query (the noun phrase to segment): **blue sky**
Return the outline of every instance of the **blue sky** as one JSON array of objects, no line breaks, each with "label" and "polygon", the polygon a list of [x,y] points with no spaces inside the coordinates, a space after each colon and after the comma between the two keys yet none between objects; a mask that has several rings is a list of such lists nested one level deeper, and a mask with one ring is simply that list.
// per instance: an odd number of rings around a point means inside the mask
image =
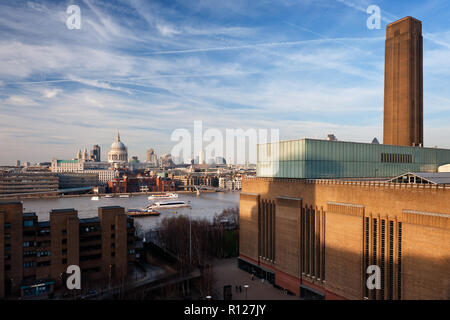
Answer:
[{"label": "blue sky", "polygon": [[[130,154],[144,159],[147,148],[154,148],[158,154],[169,153],[174,143],[170,141],[171,132],[178,128],[192,129],[195,120],[202,120],[204,128],[278,128],[282,139],[322,138],[333,132],[339,140],[370,142],[376,136],[382,142],[383,93],[384,81],[384,45],[386,24],[408,15],[422,20],[424,37],[424,105],[425,145],[450,148],[450,4],[447,0],[421,1],[306,0],[248,1],[244,0],[116,1],[77,0],[73,1],[0,1],[0,164],[13,164],[16,159],[24,161],[49,161],[52,157],[71,159],[77,148],[100,144],[104,159],[118,128]],[[66,26],[66,9],[71,3],[81,7],[81,30],[69,30]],[[381,29],[369,30],[366,25],[368,5],[379,5],[382,17]]]}]

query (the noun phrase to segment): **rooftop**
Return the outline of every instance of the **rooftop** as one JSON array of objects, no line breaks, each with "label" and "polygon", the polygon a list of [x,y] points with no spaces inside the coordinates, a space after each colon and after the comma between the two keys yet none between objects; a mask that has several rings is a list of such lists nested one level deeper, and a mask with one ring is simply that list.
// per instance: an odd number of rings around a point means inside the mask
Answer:
[{"label": "rooftop", "polygon": [[24,212],[23,215],[25,217],[35,217],[36,215],[36,213],[34,212]]},{"label": "rooftop", "polygon": [[124,209],[123,207],[119,206],[101,206],[103,207],[98,207],[105,210],[114,209]]},{"label": "rooftop", "polygon": [[410,172],[403,174],[392,179],[388,182],[404,183],[435,184],[450,184],[450,172]]},{"label": "rooftop", "polygon": [[66,209],[52,209],[50,212],[50,214],[55,213],[61,213],[70,212],[77,211],[73,208],[68,208]]},{"label": "rooftop", "polygon": [[95,223],[99,222],[99,218],[97,217],[93,217],[89,218],[84,218],[79,220],[80,225],[81,224],[84,223]]}]

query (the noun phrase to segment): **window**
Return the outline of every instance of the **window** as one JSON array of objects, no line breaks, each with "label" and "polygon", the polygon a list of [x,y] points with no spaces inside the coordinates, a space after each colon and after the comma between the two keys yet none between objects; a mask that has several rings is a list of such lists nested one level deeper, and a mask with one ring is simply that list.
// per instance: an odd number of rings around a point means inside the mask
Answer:
[{"label": "window", "polygon": [[33,227],[34,225],[34,221],[32,220],[25,220],[23,223],[24,227]]},{"label": "window", "polygon": [[402,260],[401,262],[402,254],[402,222],[399,222],[398,225],[398,255],[397,270],[398,274],[397,279],[398,277],[398,283],[397,296],[398,300],[401,300],[401,293],[402,285],[401,287],[402,271],[401,266]]},{"label": "window", "polygon": [[63,249],[62,251],[62,255],[67,255],[67,249]]},{"label": "window", "polygon": [[35,251],[24,251],[23,253],[23,257],[26,257],[35,256],[36,252],[35,254]]},{"label": "window", "polygon": [[62,239],[62,243],[63,245],[67,244],[67,239]]},{"label": "window", "polygon": [[26,241],[24,242],[23,243],[23,247],[32,247],[36,246],[36,242],[34,241]]},{"label": "window", "polygon": [[52,244],[51,243],[50,241],[41,241],[43,242],[38,242],[38,247],[48,247]]},{"label": "window", "polygon": [[385,294],[385,220],[381,220],[381,243],[380,258],[381,282],[381,300],[384,300]]},{"label": "window", "polygon": [[11,227],[11,223],[9,222],[5,222],[4,228],[7,229],[9,229]]},{"label": "window", "polygon": [[62,264],[67,264],[67,259],[65,258],[63,259],[62,260]]},{"label": "window", "polygon": [[36,235],[35,230],[31,230],[33,231],[24,231],[23,234],[25,237],[31,237],[29,236],[34,237]]},{"label": "window", "polygon": [[412,163],[413,161],[412,155],[406,154],[398,154],[382,153],[381,156],[381,162],[386,163]]},{"label": "window", "polygon": [[37,262],[37,267],[50,266],[51,262],[48,260],[49,261],[45,261]]},{"label": "window", "polygon": [[[372,265],[378,265],[377,260],[377,219],[373,219],[373,223],[372,244]],[[376,292],[373,292],[372,295],[373,299],[377,300],[376,299]]]},{"label": "window", "polygon": [[389,221],[389,294],[388,296],[389,300],[393,300],[393,293],[394,283],[393,285],[394,277],[394,272],[393,268],[394,264],[393,262],[394,256],[394,223],[393,221]]},{"label": "window", "polygon": [[67,235],[67,230],[65,229],[62,230],[62,235],[65,236],[63,235]]},{"label": "window", "polygon": [[39,231],[39,235],[41,236],[45,236],[50,234],[50,229],[42,229],[40,230]]},{"label": "window", "polygon": [[41,252],[37,252],[36,255],[37,257],[41,257],[50,256],[51,254],[51,252],[49,251],[39,251]]},{"label": "window", "polygon": [[[365,218],[365,222],[364,229],[365,237],[364,242],[365,240],[364,247],[364,268],[365,282],[363,283],[366,283],[368,276],[366,272],[367,269],[370,264],[369,259],[370,259],[369,254],[369,225],[370,221],[368,217]],[[367,286],[368,285],[364,285],[365,293],[364,295],[367,299],[369,296],[369,290]]]},{"label": "window", "polygon": [[23,265],[24,268],[28,268],[35,267],[36,263],[34,261],[30,261],[28,262],[24,262]]}]

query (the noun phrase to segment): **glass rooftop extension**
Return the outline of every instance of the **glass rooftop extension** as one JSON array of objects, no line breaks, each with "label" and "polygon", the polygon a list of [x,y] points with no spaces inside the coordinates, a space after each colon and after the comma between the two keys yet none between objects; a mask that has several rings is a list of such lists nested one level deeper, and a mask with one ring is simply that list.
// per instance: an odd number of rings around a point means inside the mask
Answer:
[{"label": "glass rooftop extension", "polygon": [[364,178],[395,177],[408,172],[437,172],[439,166],[450,163],[450,150],[446,149],[400,146],[351,142],[308,139],[299,139],[258,145],[257,152],[257,176],[264,177],[321,179],[332,178]]}]

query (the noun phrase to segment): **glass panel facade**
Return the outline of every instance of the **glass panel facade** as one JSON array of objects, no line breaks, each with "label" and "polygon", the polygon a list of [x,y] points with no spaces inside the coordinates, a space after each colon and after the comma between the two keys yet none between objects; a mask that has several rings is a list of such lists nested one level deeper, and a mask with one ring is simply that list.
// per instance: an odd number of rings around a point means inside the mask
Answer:
[{"label": "glass panel facade", "polygon": [[409,172],[435,172],[440,165],[450,164],[450,150],[443,149],[370,144],[350,142],[304,139],[285,141],[277,143],[264,144],[258,145],[258,152],[257,175],[261,177],[302,178],[316,179],[321,178],[356,178],[393,177]]}]

